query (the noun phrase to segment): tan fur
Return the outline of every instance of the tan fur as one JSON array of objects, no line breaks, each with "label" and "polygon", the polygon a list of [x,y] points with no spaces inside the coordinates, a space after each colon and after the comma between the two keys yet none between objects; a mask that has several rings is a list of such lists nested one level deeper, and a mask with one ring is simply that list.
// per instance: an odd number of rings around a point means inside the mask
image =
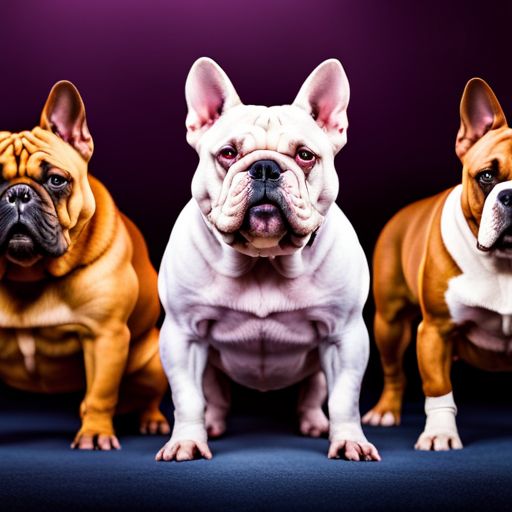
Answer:
[{"label": "tan fur", "polygon": [[[54,205],[60,224],[66,231],[69,242],[67,253],[58,258],[40,258],[31,265],[21,265],[0,257],[0,266],[3,276],[0,282],[0,377],[11,386],[31,392],[56,393],[87,389],[81,406],[82,426],[75,439],[75,444],[82,448],[92,448],[91,441],[96,436],[114,436],[112,420],[115,411],[141,410],[144,423],[156,422],[165,428],[166,422],[157,407],[168,385],[160,363],[156,324],[160,311],[157,289],[157,275],[151,264],[143,237],[134,224],[118,210],[110,194],[98,180],[87,174],[87,161],[93,151],[86,157],[51,132],[39,127],[29,132],[0,134],[0,161],[3,165],[3,177],[10,185],[19,182],[38,185],[42,160],[68,174],[72,183],[72,191],[65,201]],[[127,392],[117,404],[120,387]],[[13,158],[17,153],[24,158]]]}]

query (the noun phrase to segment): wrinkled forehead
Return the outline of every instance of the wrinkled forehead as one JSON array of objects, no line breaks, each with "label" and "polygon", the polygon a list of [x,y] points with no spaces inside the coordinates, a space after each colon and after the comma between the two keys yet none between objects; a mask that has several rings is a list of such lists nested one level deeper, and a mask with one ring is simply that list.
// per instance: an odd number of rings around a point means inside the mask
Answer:
[{"label": "wrinkled forehead", "polygon": [[296,148],[300,146],[306,146],[317,154],[323,153],[328,150],[329,144],[325,135],[310,115],[300,108],[291,105],[267,107],[263,106],[255,106],[239,105],[227,111],[204,136],[204,146],[215,152],[225,145],[231,144],[240,149],[245,153],[256,150],[269,150],[287,154],[295,153]]},{"label": "wrinkled forehead", "polygon": [[28,176],[32,178],[37,179],[41,177],[43,160],[42,156],[37,154],[31,153],[24,143],[22,134],[18,133],[1,132],[0,137],[0,169],[3,180],[11,180],[15,178]]},{"label": "wrinkled forehead", "polygon": [[0,132],[0,175],[5,181],[26,177],[36,180],[43,178],[44,167],[48,165],[59,168],[70,173],[77,168],[73,161],[73,155],[69,154],[69,145],[64,142],[54,134],[50,134],[53,140],[51,144],[41,141],[27,141],[24,135],[25,132],[18,133]]}]

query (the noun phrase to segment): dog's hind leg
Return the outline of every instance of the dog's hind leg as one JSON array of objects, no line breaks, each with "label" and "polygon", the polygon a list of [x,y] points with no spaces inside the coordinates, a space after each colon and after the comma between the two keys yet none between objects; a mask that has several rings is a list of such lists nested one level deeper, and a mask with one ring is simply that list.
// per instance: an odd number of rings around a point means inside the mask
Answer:
[{"label": "dog's hind leg", "polygon": [[[419,243],[411,259],[404,261],[401,249],[407,236],[406,230],[410,227],[408,216],[400,212],[386,226],[380,236],[375,249],[373,265],[373,287],[376,309],[374,324],[375,341],[379,350],[384,376],[384,387],[379,401],[362,419],[363,424],[386,426],[399,425],[404,391],[406,386],[406,378],[403,369],[403,357],[412,337],[411,328],[413,322],[420,312],[415,296],[407,282],[406,273],[414,275],[421,259],[421,248]],[[410,282],[415,282],[411,277]]]},{"label": "dog's hind leg", "polygon": [[222,372],[208,362],[203,377],[203,392],[206,400],[205,421],[205,425],[207,432],[209,438],[219,437],[226,431],[226,418],[231,406],[231,388],[227,378]]},{"label": "dog's hind leg", "polygon": [[327,399],[327,385],[325,375],[322,370],[310,376],[303,384],[300,391],[298,407],[297,409],[299,421],[299,427],[302,434],[307,436],[318,437],[329,432],[329,421],[321,408]]},{"label": "dog's hind leg", "polygon": [[378,403],[367,413],[362,417],[362,423],[377,426],[391,426],[400,424],[402,401],[406,385],[406,378],[403,368],[403,357],[411,339],[411,327],[414,316],[403,314],[392,320],[383,316],[382,312],[376,311],[374,326],[375,338],[380,354],[384,377],[384,387]]}]

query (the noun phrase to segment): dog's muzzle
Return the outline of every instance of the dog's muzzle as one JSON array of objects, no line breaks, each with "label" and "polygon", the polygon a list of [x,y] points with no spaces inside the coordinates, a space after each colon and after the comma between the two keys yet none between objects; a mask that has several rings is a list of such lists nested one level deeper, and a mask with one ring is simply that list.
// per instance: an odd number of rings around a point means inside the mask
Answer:
[{"label": "dog's muzzle", "polygon": [[252,180],[252,190],[249,199],[249,207],[246,215],[245,224],[243,231],[249,234],[251,238],[280,238],[286,233],[287,229],[282,213],[282,192],[279,190],[281,185],[281,170],[278,164],[272,160],[260,160],[255,162],[249,167],[247,171]]},{"label": "dog's muzzle", "polygon": [[489,251],[493,249],[512,249],[512,182],[508,181],[499,184],[494,187],[487,197],[485,202],[480,225],[477,244],[478,249],[485,251]]},{"label": "dog's muzzle", "polygon": [[0,198],[0,253],[8,255],[17,261],[30,260],[38,254],[45,256],[57,257],[62,255],[67,248],[56,214],[49,211],[51,200],[48,205],[32,187],[24,183],[19,183],[9,187]]}]

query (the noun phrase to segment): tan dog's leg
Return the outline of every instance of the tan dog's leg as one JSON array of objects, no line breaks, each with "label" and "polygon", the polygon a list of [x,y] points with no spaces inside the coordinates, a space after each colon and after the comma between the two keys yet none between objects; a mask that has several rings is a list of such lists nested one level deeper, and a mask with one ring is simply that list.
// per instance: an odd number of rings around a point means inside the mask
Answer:
[{"label": "tan dog's leg", "polygon": [[322,407],[327,398],[327,384],[324,372],[320,371],[310,377],[303,383],[301,387],[298,406],[297,410],[299,419],[299,427],[302,434],[307,436],[318,437],[329,432],[329,421],[323,412]]},{"label": "tan dog's leg", "polygon": [[112,420],[117,403],[120,383],[125,369],[129,349],[130,333],[126,325],[119,325],[110,328],[103,326],[103,335],[94,339],[88,338],[84,339],[83,344],[87,383],[86,395],[81,405],[82,425],[71,446],[72,448],[87,449],[99,448],[103,450],[120,449],[120,444],[114,433]]},{"label": "tan dog's leg", "polygon": [[203,392],[206,400],[205,419],[205,425],[209,438],[222,436],[226,429],[226,418],[231,405],[231,393],[230,384],[222,372],[208,363],[203,376]]}]

